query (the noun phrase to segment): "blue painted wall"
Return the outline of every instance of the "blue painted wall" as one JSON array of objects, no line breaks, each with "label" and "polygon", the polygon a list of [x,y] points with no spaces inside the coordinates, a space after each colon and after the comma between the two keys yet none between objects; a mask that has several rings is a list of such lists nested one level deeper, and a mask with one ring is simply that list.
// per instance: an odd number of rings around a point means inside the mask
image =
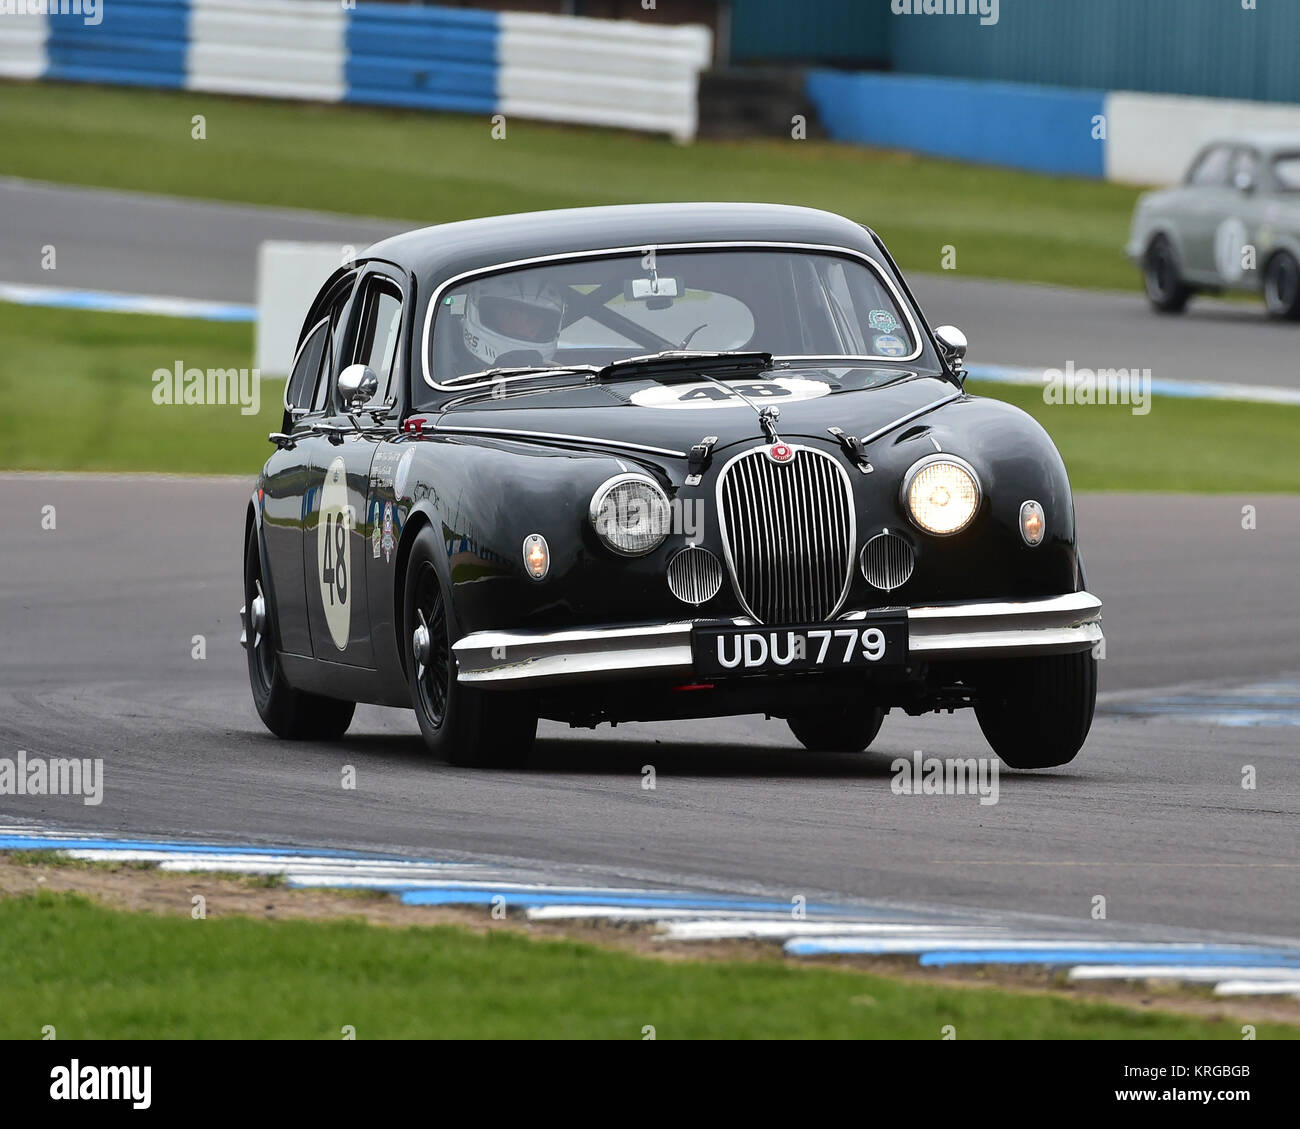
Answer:
[{"label": "blue painted wall", "polygon": [[1104,111],[1105,92],[913,76],[815,71],[808,75],[808,92],[832,138],[886,148],[898,148],[986,164],[1078,176],[1101,177],[1105,176],[1105,144],[1092,138],[1093,118]]}]

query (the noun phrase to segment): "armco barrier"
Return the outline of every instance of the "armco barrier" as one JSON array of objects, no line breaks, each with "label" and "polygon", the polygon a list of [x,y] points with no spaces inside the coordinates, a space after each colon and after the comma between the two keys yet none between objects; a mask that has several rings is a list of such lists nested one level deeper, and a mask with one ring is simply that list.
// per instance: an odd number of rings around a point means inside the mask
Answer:
[{"label": "armco barrier", "polygon": [[711,61],[712,35],[704,26],[663,26],[649,22],[377,4],[346,8],[336,0],[101,0],[95,24],[80,14],[0,15],[0,76],[177,88],[253,96],[351,102],[435,110],[489,113],[668,134],[684,142],[696,135],[698,75]]}]

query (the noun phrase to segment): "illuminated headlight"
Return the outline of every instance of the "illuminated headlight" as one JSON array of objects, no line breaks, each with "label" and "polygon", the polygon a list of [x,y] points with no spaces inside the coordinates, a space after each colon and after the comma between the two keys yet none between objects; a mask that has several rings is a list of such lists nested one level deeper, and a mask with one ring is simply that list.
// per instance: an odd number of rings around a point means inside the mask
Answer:
[{"label": "illuminated headlight", "polygon": [[912,520],[922,529],[932,534],[943,536],[954,534],[965,528],[974,518],[980,504],[981,490],[974,469],[962,460],[946,455],[933,455],[914,464],[905,477],[903,490],[905,503]]},{"label": "illuminated headlight", "polygon": [[638,474],[622,474],[609,479],[598,488],[592,498],[589,515],[595,531],[604,543],[615,552],[627,556],[644,555],[659,546],[670,531],[671,513],[669,501],[663,490],[649,477]]}]

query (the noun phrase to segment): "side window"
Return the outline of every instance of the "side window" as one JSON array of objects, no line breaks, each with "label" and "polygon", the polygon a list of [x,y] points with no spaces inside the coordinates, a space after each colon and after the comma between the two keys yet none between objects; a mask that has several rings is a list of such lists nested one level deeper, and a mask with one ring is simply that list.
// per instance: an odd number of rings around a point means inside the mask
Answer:
[{"label": "side window", "polygon": [[375,372],[378,378],[378,390],[370,403],[382,404],[393,395],[392,383],[401,335],[402,304],[400,291],[394,282],[381,277],[372,277],[368,282],[353,355],[353,363],[365,364]]},{"label": "side window", "polygon": [[327,402],[332,363],[338,351],[342,315],[346,308],[357,277],[353,272],[327,286],[313,303],[312,314],[318,319],[308,332],[299,348],[285,390],[285,405],[297,415],[324,411]]},{"label": "side window", "polygon": [[1198,187],[1220,187],[1228,184],[1228,174],[1231,161],[1231,152],[1227,147],[1217,146],[1205,152],[1195,165],[1189,177],[1188,184]]},{"label": "side window", "polygon": [[1236,151],[1232,160],[1230,182],[1236,188],[1248,184],[1253,187],[1259,184],[1260,162],[1257,154],[1250,150],[1242,149]]},{"label": "side window", "polygon": [[286,389],[286,405],[291,409],[311,409],[314,404],[317,388],[331,328],[329,318],[323,318],[312,330],[301,346],[289,377]]}]

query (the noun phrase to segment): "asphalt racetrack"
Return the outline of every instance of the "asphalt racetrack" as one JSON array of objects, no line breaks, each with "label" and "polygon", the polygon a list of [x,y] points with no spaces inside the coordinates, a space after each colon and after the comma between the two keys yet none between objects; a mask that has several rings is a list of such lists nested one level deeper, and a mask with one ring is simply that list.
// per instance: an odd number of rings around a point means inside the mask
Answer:
[{"label": "asphalt racetrack", "polygon": [[[386,235],[437,222],[437,215],[405,221],[369,219],[0,179],[0,281],[242,303],[254,302],[257,248],[266,239],[332,242],[361,249]],[[932,325],[952,323],[964,329],[971,341],[970,363],[1063,369],[1071,362],[1078,368],[1150,369],[1153,379],[1250,384],[1300,388],[1296,326],[1268,322],[1260,303],[1197,298],[1186,317],[1156,317],[1139,294],[1100,292],[917,273],[902,264]],[[42,270],[39,249],[47,243],[57,246],[57,270]],[[888,238],[889,216],[866,218]]]},{"label": "asphalt racetrack", "polygon": [[[781,896],[850,897],[1088,920],[1094,895],[1106,896],[1110,921],[1293,939],[1300,935],[1300,775],[1297,771],[1300,498],[1084,496],[1078,506],[1091,588],[1106,602],[1102,706],[1089,743],[1071,767],[1035,774],[1002,773],[999,803],[982,807],[976,797],[893,795],[889,762],[897,755],[984,756],[988,752],[972,716],[889,717],[872,752],[859,756],[804,753],[781,723],[749,718],[573,731],[544,722],[533,767],[509,772],[456,769],[427,758],[410,713],[361,707],[348,738],[338,745],[281,742],[266,732],[253,711],[238,634],[240,526],[250,483],[233,480],[13,475],[3,477],[5,566],[0,576],[0,745],[6,754],[103,757],[105,792],[99,807],[71,798],[0,796],[0,817],[114,833],[150,833],[391,850],[438,858],[483,857],[576,869],[598,881],[704,884]],[[1242,530],[1241,505],[1258,506],[1258,529]],[[356,766],[356,790],[341,788],[341,769]],[[57,528],[40,528],[45,505],[56,506]],[[658,773],[655,791],[640,787],[645,764]],[[196,635],[206,639],[206,659],[191,658]],[[1244,767],[1255,769],[1257,789],[1241,787]]]}]

